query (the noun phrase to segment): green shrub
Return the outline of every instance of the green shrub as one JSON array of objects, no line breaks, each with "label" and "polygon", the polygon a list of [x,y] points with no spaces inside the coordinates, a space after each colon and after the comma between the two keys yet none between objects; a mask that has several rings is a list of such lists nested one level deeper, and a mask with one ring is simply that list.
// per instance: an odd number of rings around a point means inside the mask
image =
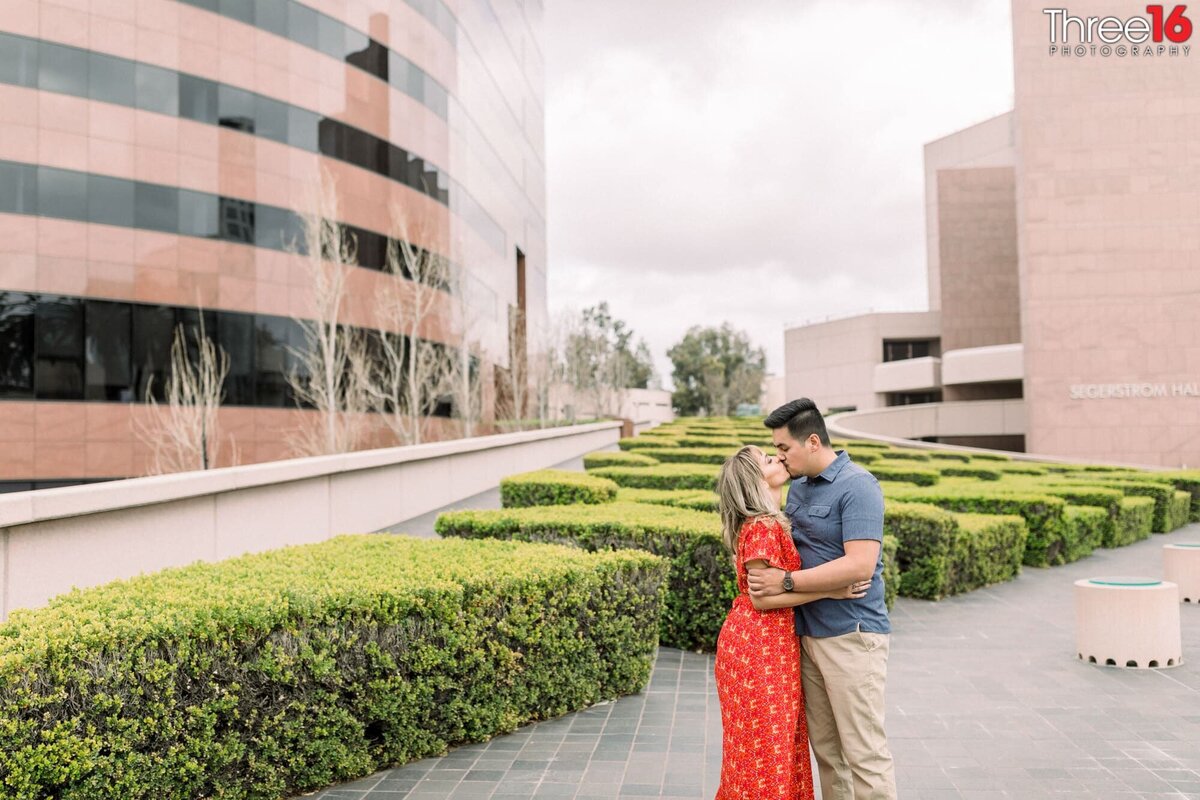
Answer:
[{"label": "green shrub", "polygon": [[1168,516],[1167,529],[1173,531],[1189,523],[1191,512],[1192,496],[1189,491],[1181,490],[1176,490],[1171,500]]},{"label": "green shrub", "polygon": [[1020,574],[1026,548],[1028,530],[1023,518],[1014,515],[970,514],[954,514],[958,528],[951,551],[948,594],[959,594],[989,585],[1010,580]]},{"label": "green shrub", "polygon": [[930,456],[924,452],[915,450],[896,449],[894,450],[882,450],[878,451],[879,456],[884,459],[899,460],[907,462],[927,462],[931,461]]},{"label": "green shrub", "polygon": [[617,494],[617,501],[635,502],[678,507],[702,511],[717,512],[717,496],[714,492],[705,490],[673,490],[620,488]]},{"label": "green shrub", "polygon": [[1078,505],[1065,508],[1065,520],[1067,527],[1067,534],[1064,555],[1064,561],[1072,562],[1092,554],[1094,550],[1102,545],[1106,537],[1110,535],[1113,520],[1108,510],[1098,506]]},{"label": "green shrub", "polygon": [[584,470],[590,470],[612,466],[652,466],[661,462],[656,459],[641,452],[611,451],[599,451],[587,454],[583,458]]},{"label": "green shrub", "polygon": [[1144,479],[1111,479],[1105,474],[1087,478],[1067,478],[1072,483],[1086,482],[1090,485],[1118,489],[1130,496],[1152,497],[1155,501],[1155,508],[1153,522],[1153,532],[1164,533],[1172,530],[1173,517],[1171,507],[1176,490],[1173,484],[1153,481],[1148,477]]},{"label": "green shrub", "polygon": [[971,457],[967,454],[958,452],[944,451],[930,451],[927,454],[932,461],[954,461],[962,463],[970,463]]},{"label": "green shrub", "polygon": [[554,506],[492,511],[463,511],[443,513],[434,526],[438,535],[468,538],[499,538],[573,545],[592,551],[630,548],[644,550],[668,559],[671,565],[668,592],[661,623],[660,640],[664,646],[712,650],[736,590],[731,560],[723,548],[719,517],[714,514],[673,507],[632,502],[617,502],[594,506]]},{"label": "green shrub", "polygon": [[[744,445],[741,436],[716,437],[698,436],[689,435],[677,438],[678,443],[681,448],[694,448],[709,449],[718,448],[728,453],[734,451]],[[769,439],[769,436],[759,436],[754,439],[755,443],[764,439]]]},{"label": "green shrub", "polygon": [[1153,534],[1153,522],[1155,507],[1155,502],[1153,498],[1145,497],[1123,497],[1120,502],[1120,508],[1115,531],[1115,537],[1111,544],[1105,543],[1106,547],[1124,546],[1133,542],[1147,538]]},{"label": "green shrub", "polygon": [[618,486],[613,481],[584,472],[548,469],[513,475],[502,479],[500,483],[501,505],[507,508],[549,505],[590,504],[607,503],[615,500]]},{"label": "green shrub", "polygon": [[854,462],[865,465],[877,463],[882,459],[876,451],[869,450],[861,451],[856,451],[853,452],[847,451],[848,454]]},{"label": "green shrub", "polygon": [[645,687],[654,657],[667,564],[642,552],[589,554],[567,548],[509,543],[440,542],[371,534],[181,568],[60,596],[40,610],[15,612],[0,633],[0,795],[18,800],[157,800],[162,797],[273,800],[360,777],[395,764],[442,753],[452,744],[476,741]]},{"label": "green shrub", "polygon": [[987,461],[987,468],[996,470],[1005,475],[1045,475],[1049,472],[1046,467],[1026,462],[1011,461],[1007,462],[1001,461]]},{"label": "green shrub", "polygon": [[1191,509],[1188,521],[1195,522],[1200,521],[1200,471],[1179,470],[1161,473],[1163,477],[1171,481],[1176,489],[1189,492],[1191,496]]},{"label": "green shrub", "polygon": [[611,467],[594,470],[590,474],[610,479],[620,486],[628,488],[689,489],[713,490],[719,469],[718,465],[686,464],[662,464],[648,467]]},{"label": "green shrub", "polygon": [[894,501],[928,503],[956,512],[995,514],[1017,514],[1024,518],[1028,527],[1028,533],[1023,564],[1030,566],[1043,566],[1065,563],[1065,529],[1064,510],[1066,503],[1063,499],[1043,493],[1030,492],[985,484],[940,487],[909,487],[887,485],[884,496]]},{"label": "green shrub", "polygon": [[740,448],[740,443],[726,448],[707,448],[682,446],[675,448],[645,448],[637,451],[653,458],[662,463],[676,463],[709,464],[721,465]]},{"label": "green shrub", "polygon": [[894,467],[883,460],[872,464],[869,471],[880,481],[908,482],[921,486],[932,486],[939,481],[940,473],[933,469],[925,469],[903,465]]},{"label": "green shrub", "polygon": [[647,448],[655,448],[678,447],[678,440],[670,439],[663,437],[651,437],[646,435],[636,437],[619,439],[617,445],[623,451],[634,451]]},{"label": "green shrub", "polygon": [[950,548],[956,526],[953,516],[949,512],[930,505],[890,502],[885,505],[884,533],[895,537],[898,543],[897,566],[899,574],[898,593],[903,596],[927,599],[937,599],[947,594]]},{"label": "green shrub", "polygon": [[885,531],[898,539],[899,595],[934,600],[1013,578],[1019,573],[1024,554],[1027,531],[1024,521],[1016,516],[952,513],[931,505],[891,502],[885,509]]},{"label": "green shrub", "polygon": [[965,477],[988,481],[999,481],[1003,476],[998,470],[976,466],[949,464],[937,466],[938,471],[945,477]]},{"label": "green shrub", "polygon": [[972,452],[972,460],[996,461],[1001,462],[1008,462],[1012,459],[1007,455],[996,453]]},{"label": "green shrub", "polygon": [[[1029,491],[1038,491],[1062,498],[1074,507],[1097,507],[1105,512],[1105,520],[1099,523],[1098,537],[1091,549],[1101,546],[1110,547],[1135,541],[1138,537],[1136,530],[1118,530],[1119,526],[1127,525],[1135,521],[1123,516],[1121,511],[1124,494],[1119,490],[1088,485],[1075,485],[1024,479]],[[1085,552],[1071,546],[1066,546],[1064,554],[1065,561],[1073,561],[1090,553],[1090,549]],[[1076,524],[1074,531],[1068,530],[1070,536],[1084,531],[1078,526],[1089,524],[1081,522]],[[1073,550],[1082,553],[1074,557],[1070,557]],[[1080,541],[1079,547],[1086,550],[1086,544]]]},{"label": "green shrub", "polygon": [[885,533],[882,544],[884,565],[883,574],[885,603],[888,610],[892,610],[897,596],[900,583],[900,575],[898,559],[899,542],[896,537]]}]

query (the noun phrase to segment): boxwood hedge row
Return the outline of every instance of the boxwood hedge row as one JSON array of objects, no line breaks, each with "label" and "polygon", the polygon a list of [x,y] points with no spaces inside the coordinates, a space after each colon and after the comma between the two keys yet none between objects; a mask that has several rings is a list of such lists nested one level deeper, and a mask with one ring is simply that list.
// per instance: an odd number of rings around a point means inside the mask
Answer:
[{"label": "boxwood hedge row", "polygon": [[661,462],[656,459],[640,452],[626,451],[598,451],[586,454],[583,458],[583,463],[585,470],[589,470],[611,466],[652,466]]},{"label": "boxwood hedge row", "polygon": [[506,508],[548,505],[591,504],[606,503],[615,500],[618,487],[613,481],[584,472],[548,469],[512,475],[500,480],[501,505]]},{"label": "boxwood hedge row", "polygon": [[703,464],[676,464],[672,463],[645,467],[610,467],[593,470],[590,474],[610,479],[621,487],[631,488],[676,489],[714,489],[719,466]]},{"label": "boxwood hedge row", "polygon": [[166,571],[58,597],[41,610],[15,612],[0,634],[0,796],[22,800],[158,800],[162,798],[279,798],[363,776],[384,767],[444,752],[449,745],[486,739],[531,720],[544,719],[643,688],[649,677],[663,605],[666,563],[644,552],[585,553],[577,549],[503,542],[428,541],[392,536],[360,536]]}]

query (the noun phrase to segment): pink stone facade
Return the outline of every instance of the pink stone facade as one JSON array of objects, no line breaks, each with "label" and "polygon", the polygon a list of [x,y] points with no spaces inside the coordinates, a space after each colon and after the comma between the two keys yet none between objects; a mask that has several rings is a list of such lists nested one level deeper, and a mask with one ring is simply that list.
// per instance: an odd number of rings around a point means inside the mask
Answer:
[{"label": "pink stone facade", "polygon": [[[425,15],[403,0],[302,0],[304,6],[346,24],[401,55],[450,94],[445,115],[357,66],[243,21],[174,0],[29,0],[4,4],[0,33],[87,50],[192,75],[290,104],[360,130],[423,159],[454,181],[447,204],[380,173],[244,131],[40,88],[0,82],[0,161],[165,185],[302,212],[322,170],[335,184],[339,222],[400,238],[469,266],[473,277],[473,336],[484,343],[484,403],[491,402],[493,366],[508,366],[508,308],[524,306],[531,328],[546,319],[545,190],[541,3],[497,0],[482,4],[446,0],[456,34],[450,37]],[[35,214],[0,212],[0,290],[312,319],[313,305],[302,257],[265,247]],[[0,397],[0,481],[112,478],[145,474],[149,450],[134,435],[133,419],[147,412],[138,404]],[[288,457],[284,434],[311,412],[282,408],[228,407],[220,413],[224,429],[236,435],[241,464]],[[376,316],[374,299],[388,276],[371,268],[352,269],[343,322],[368,328],[386,327]],[[420,335],[450,345],[458,343],[453,300],[443,293]],[[427,438],[459,436],[458,422],[431,418]],[[406,233],[394,229],[390,207],[399,208],[410,222]],[[397,443],[376,424],[371,447]],[[523,288],[518,288],[517,250],[522,254]]]}]

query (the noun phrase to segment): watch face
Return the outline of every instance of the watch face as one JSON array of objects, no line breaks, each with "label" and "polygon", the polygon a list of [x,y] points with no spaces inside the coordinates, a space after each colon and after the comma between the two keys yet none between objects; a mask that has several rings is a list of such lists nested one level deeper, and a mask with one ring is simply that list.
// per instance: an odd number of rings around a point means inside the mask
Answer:
[{"label": "watch face", "polygon": [[785,575],[783,579],[783,586],[786,591],[791,591],[793,588],[793,582],[790,575]]}]

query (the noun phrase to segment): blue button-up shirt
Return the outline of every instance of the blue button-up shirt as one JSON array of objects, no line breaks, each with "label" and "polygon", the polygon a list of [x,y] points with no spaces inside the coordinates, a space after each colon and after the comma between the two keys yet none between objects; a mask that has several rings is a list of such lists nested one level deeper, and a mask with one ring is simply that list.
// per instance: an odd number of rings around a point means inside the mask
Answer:
[{"label": "blue button-up shirt", "polygon": [[827,468],[814,478],[804,477],[792,482],[785,510],[792,523],[792,535],[805,570],[844,557],[844,542],[852,540],[874,540],[880,542],[880,554],[868,592],[863,598],[852,600],[825,599],[798,606],[795,614],[796,634],[823,638],[843,635],[858,630],[877,633],[891,633],[890,623],[884,599],[882,543],[884,508],[882,491],[876,478],[863,468],[851,461],[844,449]]}]

